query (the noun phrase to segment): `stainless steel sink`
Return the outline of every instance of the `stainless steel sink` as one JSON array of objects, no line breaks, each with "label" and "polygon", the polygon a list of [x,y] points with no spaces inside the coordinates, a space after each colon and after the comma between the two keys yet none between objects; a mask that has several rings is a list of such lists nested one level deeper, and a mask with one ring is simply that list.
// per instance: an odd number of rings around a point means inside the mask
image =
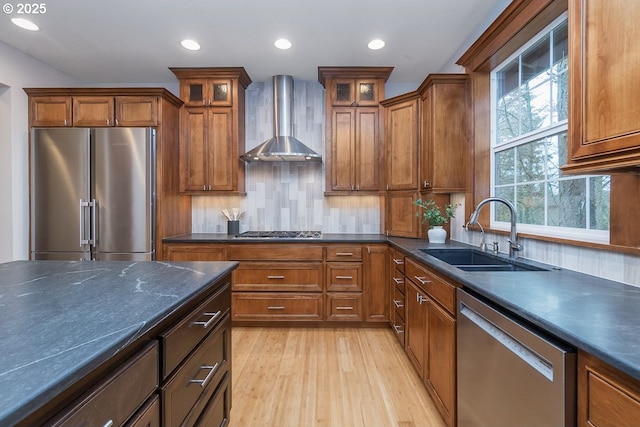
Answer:
[{"label": "stainless steel sink", "polygon": [[522,271],[548,271],[548,269],[526,263],[516,259],[511,259],[483,252],[473,249],[421,249],[419,250],[464,271],[487,272],[496,271],[509,271],[513,272]]}]

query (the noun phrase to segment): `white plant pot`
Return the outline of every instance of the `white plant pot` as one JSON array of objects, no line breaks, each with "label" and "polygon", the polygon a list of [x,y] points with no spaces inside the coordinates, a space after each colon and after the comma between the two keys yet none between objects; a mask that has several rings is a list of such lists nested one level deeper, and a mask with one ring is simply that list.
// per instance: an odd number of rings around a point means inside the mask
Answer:
[{"label": "white plant pot", "polygon": [[445,243],[447,236],[447,231],[442,227],[444,226],[433,226],[435,227],[429,229],[428,232],[428,239],[430,243]]}]

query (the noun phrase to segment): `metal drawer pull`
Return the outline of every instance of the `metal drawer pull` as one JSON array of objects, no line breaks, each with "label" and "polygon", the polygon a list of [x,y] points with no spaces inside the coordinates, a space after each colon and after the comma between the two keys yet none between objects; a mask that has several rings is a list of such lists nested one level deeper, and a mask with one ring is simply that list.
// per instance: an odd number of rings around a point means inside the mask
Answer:
[{"label": "metal drawer pull", "polygon": [[422,303],[427,301],[427,297],[425,297],[417,293],[416,295],[416,299],[419,304],[421,305]]},{"label": "metal drawer pull", "polygon": [[394,277],[393,279],[396,284],[404,284],[404,278],[398,278]]},{"label": "metal drawer pull", "polygon": [[401,334],[405,332],[401,329],[401,327],[397,325],[396,325],[393,326],[394,329],[397,334]]},{"label": "metal drawer pull", "polygon": [[208,328],[221,313],[220,309],[219,311],[215,312],[216,313],[208,312],[203,313],[204,316],[213,316],[207,321],[201,321],[193,322],[194,325],[199,325],[203,326],[204,329]]},{"label": "metal drawer pull", "polygon": [[404,265],[404,260],[402,259],[395,259],[394,257],[393,262],[397,265]]},{"label": "metal drawer pull", "polygon": [[414,276],[415,279],[421,283],[419,284],[426,284],[431,283],[431,280],[428,280],[424,277],[422,277]]},{"label": "metal drawer pull", "polygon": [[268,309],[271,310],[283,310],[286,308],[283,306],[268,306]]},{"label": "metal drawer pull", "polygon": [[203,380],[195,380],[193,379],[188,382],[192,383],[199,383],[202,388],[206,387],[206,385],[210,380],[213,376],[213,375],[216,371],[219,365],[217,362],[216,364],[212,366],[208,365],[201,366],[200,369],[209,369],[209,371]]},{"label": "metal drawer pull", "polygon": [[338,306],[337,305],[336,310],[353,310],[353,306]]},{"label": "metal drawer pull", "polygon": [[337,251],[336,256],[353,256],[353,253],[351,252],[338,252]]},{"label": "metal drawer pull", "polygon": [[103,427],[112,427],[114,424],[113,420],[110,420],[106,422]]},{"label": "metal drawer pull", "polygon": [[397,308],[403,308],[404,306],[405,305],[401,304],[402,301],[397,300],[393,300],[394,304],[396,307]]},{"label": "metal drawer pull", "polygon": [[336,279],[353,279],[353,276],[335,276]]},{"label": "metal drawer pull", "polygon": [[269,279],[283,279],[286,277],[283,275],[270,275],[266,277]]}]

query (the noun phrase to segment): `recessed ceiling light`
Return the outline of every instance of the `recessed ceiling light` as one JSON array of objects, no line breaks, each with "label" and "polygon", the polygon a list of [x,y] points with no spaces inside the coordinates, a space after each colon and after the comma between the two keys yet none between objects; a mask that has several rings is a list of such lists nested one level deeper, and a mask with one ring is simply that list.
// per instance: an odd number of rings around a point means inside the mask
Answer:
[{"label": "recessed ceiling light", "polygon": [[185,39],[180,42],[180,43],[184,48],[188,50],[195,51],[200,50],[201,47],[199,43],[194,40],[189,39]]},{"label": "recessed ceiling light", "polygon": [[282,38],[275,41],[274,44],[275,47],[282,50],[286,50],[291,48],[292,44],[289,40]]},{"label": "recessed ceiling light", "polygon": [[368,48],[372,50],[377,50],[381,49],[385,46],[385,42],[383,40],[379,39],[374,39],[367,44]]},{"label": "recessed ceiling light", "polygon": [[33,31],[38,31],[39,27],[34,23],[26,19],[20,18],[12,18],[11,21],[17,26],[26,30]]}]

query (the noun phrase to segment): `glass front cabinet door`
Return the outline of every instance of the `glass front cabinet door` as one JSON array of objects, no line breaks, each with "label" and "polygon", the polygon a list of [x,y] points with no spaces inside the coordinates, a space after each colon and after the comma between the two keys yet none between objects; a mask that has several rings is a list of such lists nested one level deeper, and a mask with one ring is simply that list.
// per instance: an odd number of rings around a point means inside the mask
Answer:
[{"label": "glass front cabinet door", "polygon": [[332,105],[337,106],[377,106],[379,102],[377,87],[379,83],[373,80],[335,79],[332,91]]},{"label": "glass front cabinet door", "polygon": [[221,80],[191,79],[183,87],[183,91],[182,98],[185,102],[185,106],[232,106],[232,84],[231,80]]}]

